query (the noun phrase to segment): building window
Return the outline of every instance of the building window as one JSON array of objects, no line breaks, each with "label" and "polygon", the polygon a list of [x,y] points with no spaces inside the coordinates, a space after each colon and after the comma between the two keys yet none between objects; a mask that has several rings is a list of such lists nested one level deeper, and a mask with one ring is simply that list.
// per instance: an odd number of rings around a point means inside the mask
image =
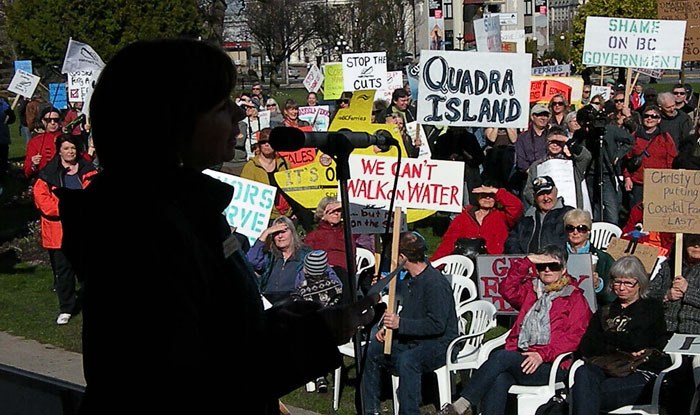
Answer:
[{"label": "building window", "polygon": [[452,0],[445,0],[443,3],[443,9],[444,19],[447,20],[452,20],[453,18],[453,7]]},{"label": "building window", "polygon": [[454,39],[453,30],[445,30],[445,43],[444,41],[445,46],[445,50],[454,50]]},{"label": "building window", "polygon": [[532,11],[532,0],[526,0],[525,3],[525,10],[524,15],[526,16],[530,16],[533,14]]}]

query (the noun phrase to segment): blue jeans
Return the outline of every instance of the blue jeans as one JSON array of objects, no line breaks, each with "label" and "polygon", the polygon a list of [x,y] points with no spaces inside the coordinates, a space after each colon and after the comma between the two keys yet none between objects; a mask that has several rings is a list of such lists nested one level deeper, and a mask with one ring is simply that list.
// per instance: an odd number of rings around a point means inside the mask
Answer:
[{"label": "blue jeans", "polygon": [[399,415],[419,415],[422,400],[421,393],[421,373],[431,372],[445,364],[446,345],[441,345],[433,341],[420,341],[416,344],[405,344],[393,341],[391,355],[384,355],[384,343],[378,342],[374,336],[376,331],[372,331],[362,378],[362,388],[366,414],[380,413],[381,371],[386,368],[399,377],[399,387],[397,393],[399,404]]},{"label": "blue jeans", "polygon": [[[492,353],[487,360],[472,376],[462,391],[461,396],[468,400],[472,405],[478,406],[482,415],[501,415],[505,414],[508,391],[513,384],[532,386],[547,384],[552,363],[542,363],[533,374],[527,374],[523,373],[521,365],[525,358],[520,352],[514,351],[499,350]],[[566,371],[558,370],[556,379],[561,382],[566,376]]]},{"label": "blue jeans", "polygon": [[602,194],[600,193],[599,184],[600,177],[594,177],[589,175],[586,179],[591,197],[593,201],[594,216],[594,220],[598,221],[601,220],[601,196],[604,208],[602,217],[602,221],[608,222],[618,225],[620,220],[619,215],[622,199],[622,193],[625,187],[618,186],[616,177],[606,174],[603,178]]},{"label": "blue jeans", "polygon": [[635,372],[627,376],[618,378],[606,376],[600,367],[588,364],[584,364],[576,370],[572,392],[572,406],[574,415],[598,415],[601,410],[612,410],[627,405],[636,403],[642,395],[642,393],[649,382],[642,373]]}]

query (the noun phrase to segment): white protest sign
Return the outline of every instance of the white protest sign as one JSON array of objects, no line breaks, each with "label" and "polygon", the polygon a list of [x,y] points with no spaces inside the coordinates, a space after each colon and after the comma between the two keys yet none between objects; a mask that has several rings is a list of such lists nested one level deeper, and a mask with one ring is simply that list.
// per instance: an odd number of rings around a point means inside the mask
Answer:
[{"label": "white protest sign", "polygon": [[479,19],[473,21],[474,29],[476,40],[477,51],[482,52],[501,52],[502,48],[501,41],[501,29],[499,20],[497,16]]},{"label": "white protest sign", "polygon": [[83,70],[79,71],[71,72],[67,73],[68,102],[84,102],[87,94],[88,96],[88,90],[93,88],[93,80],[95,79],[93,70]]},{"label": "white protest sign", "polygon": [[688,355],[700,355],[700,335],[696,334],[684,334],[674,333],[669,341],[663,351],[667,353],[678,353]]},{"label": "white protest sign", "polygon": [[421,51],[421,73],[418,98],[417,119],[421,124],[438,125],[509,128],[527,128],[529,119],[531,55],[529,54],[437,51]]},{"label": "white protest sign", "polygon": [[537,166],[537,176],[550,176],[554,181],[558,192],[558,196],[563,197],[565,205],[579,208],[587,211],[592,212],[586,184],[583,181],[580,186],[583,193],[582,197],[584,206],[577,206],[577,189],[578,187],[574,173],[574,166],[572,160],[554,159],[550,159]]},{"label": "white protest sign", "polygon": [[415,144],[416,139],[420,141],[419,152],[417,158],[431,158],[431,151],[426,137],[422,128],[418,128],[419,124],[415,121],[406,124],[405,126],[407,134]]},{"label": "white protest sign", "polygon": [[312,127],[314,131],[327,131],[330,123],[330,113],[329,106],[325,105],[320,105],[318,106],[309,106],[299,107],[299,113],[298,118],[308,122]]},{"label": "white protest sign", "polygon": [[517,25],[517,13],[484,13],[484,17],[487,18],[494,17],[498,18],[500,23],[501,27],[507,25]]},{"label": "white protest sign", "polygon": [[387,157],[351,154],[349,160],[351,179],[348,183],[348,191],[350,202],[365,205],[369,205],[388,210],[393,189],[394,177],[399,176],[395,202],[395,207],[422,209],[455,212],[461,212],[462,208],[464,163],[460,162],[423,159],[404,158],[397,172],[397,161]]},{"label": "white protest sign", "polygon": [[660,79],[662,78],[665,71],[660,69],[650,69],[638,68],[634,68],[633,70],[641,74],[643,74],[653,78]]},{"label": "white protest sign", "polygon": [[597,95],[601,95],[604,99],[606,101],[610,99],[611,98],[612,90],[610,86],[591,85],[591,92],[590,96],[591,98]]},{"label": "white protest sign", "polygon": [[386,52],[373,52],[369,53],[355,53],[342,55],[343,71],[343,83],[345,91],[370,90],[377,90],[385,87],[387,69],[386,60]]},{"label": "white protest sign", "polygon": [[379,90],[375,94],[375,101],[381,99],[390,105],[393,92],[397,89],[403,88],[403,73],[400,71],[388,71],[386,81],[385,87]]},{"label": "white protest sign", "polygon": [[535,76],[569,76],[571,72],[571,64],[563,64],[561,65],[554,65],[546,66],[532,67],[531,74]]},{"label": "white protest sign", "polygon": [[8,91],[29,98],[33,96],[34,92],[40,81],[40,77],[24,71],[20,69],[17,69],[8,87]]},{"label": "white protest sign", "polygon": [[502,44],[506,42],[516,43],[516,53],[525,53],[525,34],[524,29],[512,30],[505,30],[501,29],[501,38]]},{"label": "white protest sign", "polygon": [[[520,255],[477,255],[478,285],[479,298],[491,302],[500,314],[518,314],[516,310],[499,294],[499,287],[500,281],[505,278],[511,268],[513,259],[524,258]],[[567,263],[567,272],[577,280],[579,288],[581,288],[591,311],[595,312],[597,305],[592,275],[593,275],[591,258],[591,254],[570,254]]]},{"label": "white protest sign", "polygon": [[265,184],[224,173],[206,169],[204,173],[224,183],[231,185],[235,190],[228,207],[223,212],[229,225],[237,228],[238,232],[248,237],[252,246],[255,241],[267,227],[275,198],[276,188]]},{"label": "white protest sign", "polygon": [[316,65],[317,64],[313,64],[309,70],[303,82],[304,85],[308,92],[312,92],[316,93],[321,87],[323,83],[324,79],[324,75]]},{"label": "white protest sign", "polygon": [[61,73],[65,74],[82,70],[101,70],[105,65],[102,59],[92,47],[88,44],[76,41],[70,38],[64,60]]},{"label": "white protest sign", "polygon": [[[371,206],[366,206],[350,203],[350,219],[352,234],[380,234],[385,233],[387,221],[391,220],[390,216],[394,216],[386,209],[382,209]],[[400,216],[402,220],[401,227],[402,232],[407,230],[406,214]],[[389,225],[389,231],[393,230],[393,220]]]},{"label": "white protest sign", "polygon": [[586,22],[586,27],[582,60],[583,65],[658,69],[681,69],[686,22],[673,20],[629,19],[588,16]]}]

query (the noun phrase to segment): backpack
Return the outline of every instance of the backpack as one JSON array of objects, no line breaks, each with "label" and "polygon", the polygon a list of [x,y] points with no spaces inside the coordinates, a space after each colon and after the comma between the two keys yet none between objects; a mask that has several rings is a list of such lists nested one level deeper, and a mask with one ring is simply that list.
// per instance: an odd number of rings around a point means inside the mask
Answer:
[{"label": "backpack", "polygon": [[547,401],[547,402],[543,404],[536,410],[535,415],[569,415],[569,405],[565,397],[560,391]]}]

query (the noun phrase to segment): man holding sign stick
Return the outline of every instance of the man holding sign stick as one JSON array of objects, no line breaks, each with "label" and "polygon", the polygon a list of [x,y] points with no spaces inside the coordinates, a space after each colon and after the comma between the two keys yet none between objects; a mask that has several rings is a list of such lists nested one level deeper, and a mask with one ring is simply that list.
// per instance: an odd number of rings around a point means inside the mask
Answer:
[{"label": "man holding sign stick", "polygon": [[[401,314],[386,312],[382,320],[382,327],[372,329],[362,381],[362,389],[365,402],[366,414],[380,414],[381,370],[386,367],[391,367],[399,377],[398,401],[401,408],[401,413],[412,414],[419,414],[421,401],[421,374],[432,371],[443,365],[447,346],[458,334],[456,310],[450,285],[446,278],[426,261],[427,246],[424,238],[415,232],[405,232],[400,235],[399,246],[399,262],[405,261],[404,268],[408,271],[408,275],[398,283],[398,294],[402,299],[402,307]],[[393,329],[393,341],[390,355],[384,355],[384,345],[386,329]]]}]

